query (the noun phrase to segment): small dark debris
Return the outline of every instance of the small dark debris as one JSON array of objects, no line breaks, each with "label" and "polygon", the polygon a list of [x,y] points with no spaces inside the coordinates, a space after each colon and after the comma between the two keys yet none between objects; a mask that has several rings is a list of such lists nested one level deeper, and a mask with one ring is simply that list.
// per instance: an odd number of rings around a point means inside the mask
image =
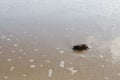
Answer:
[{"label": "small dark debris", "polygon": [[89,47],[85,44],[78,45],[80,44],[76,45],[74,45],[72,49],[76,51],[85,51],[89,49]]}]

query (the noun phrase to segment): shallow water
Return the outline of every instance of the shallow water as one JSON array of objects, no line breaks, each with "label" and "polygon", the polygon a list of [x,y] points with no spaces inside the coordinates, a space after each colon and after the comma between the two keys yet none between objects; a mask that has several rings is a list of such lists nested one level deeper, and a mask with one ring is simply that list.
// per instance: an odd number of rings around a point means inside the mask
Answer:
[{"label": "shallow water", "polygon": [[[112,0],[85,0],[73,0],[69,1],[65,0],[58,1],[54,0],[50,1],[46,0],[47,1],[37,0],[32,1],[23,0],[19,1],[9,0],[4,1],[0,1],[0,59],[0,79],[3,80],[38,80],[36,79],[43,80],[120,80],[120,61],[119,57],[120,57],[119,51],[120,45],[120,35],[119,30],[120,32],[119,15],[120,12],[119,7],[119,1],[117,0],[112,1]],[[90,48],[89,50],[83,53],[77,53],[72,50],[72,46],[76,44],[81,44],[83,43],[87,44]]]}]

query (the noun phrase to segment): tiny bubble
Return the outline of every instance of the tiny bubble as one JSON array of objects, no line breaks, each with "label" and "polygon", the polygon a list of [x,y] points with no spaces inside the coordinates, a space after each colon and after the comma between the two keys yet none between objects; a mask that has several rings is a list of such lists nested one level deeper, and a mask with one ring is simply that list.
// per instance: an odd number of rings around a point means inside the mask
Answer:
[{"label": "tiny bubble", "polygon": [[23,52],[23,50],[21,49],[18,50],[21,52]]},{"label": "tiny bubble", "polygon": [[101,59],[102,57],[103,59],[103,55],[99,55]]},{"label": "tiny bubble", "polygon": [[107,76],[103,78],[106,80],[110,80],[109,79]]},{"label": "tiny bubble", "polygon": [[26,74],[22,74],[23,78],[24,77],[28,76]]},{"label": "tiny bubble", "polygon": [[43,67],[45,65],[41,64],[40,63],[40,67]]},{"label": "tiny bubble", "polygon": [[46,57],[46,55],[41,55],[44,57]]},{"label": "tiny bubble", "polygon": [[83,55],[80,55],[80,57],[85,58],[87,56]]},{"label": "tiny bubble", "polygon": [[10,71],[12,71],[16,68],[14,66],[11,66]]},{"label": "tiny bubble", "polygon": [[30,68],[35,68],[35,65],[30,65]]},{"label": "tiny bubble", "polygon": [[15,46],[15,47],[19,45],[17,44],[12,45]]},{"label": "tiny bubble", "polygon": [[39,49],[34,49],[35,52],[39,51],[37,50]]},{"label": "tiny bubble", "polygon": [[21,59],[23,57],[20,56],[17,58]]},{"label": "tiny bubble", "polygon": [[52,77],[53,73],[53,71],[54,70],[50,69],[48,71],[48,77]]},{"label": "tiny bubble", "polygon": [[58,50],[59,50],[59,48],[55,48]]},{"label": "tiny bubble", "polygon": [[8,79],[8,76],[4,76],[4,79]]},{"label": "tiny bubble", "polygon": [[0,53],[1,54],[2,54],[1,50]]},{"label": "tiny bubble", "polygon": [[47,63],[51,62],[49,61],[51,60],[46,60]]},{"label": "tiny bubble", "polygon": [[109,62],[109,59],[106,59],[106,62]]},{"label": "tiny bubble", "polygon": [[12,61],[12,59],[8,59],[8,61]]},{"label": "tiny bubble", "polygon": [[102,68],[106,66],[103,65],[100,65]]},{"label": "tiny bubble", "polygon": [[12,39],[9,38],[6,40],[10,41]]},{"label": "tiny bubble", "polygon": [[34,62],[34,59],[30,59],[29,62]]},{"label": "tiny bubble", "polygon": [[120,73],[117,74],[120,76]]},{"label": "tiny bubble", "polygon": [[10,51],[13,53],[15,53],[15,50]]},{"label": "tiny bubble", "polygon": [[63,54],[65,52],[63,51],[59,51],[59,53]]}]

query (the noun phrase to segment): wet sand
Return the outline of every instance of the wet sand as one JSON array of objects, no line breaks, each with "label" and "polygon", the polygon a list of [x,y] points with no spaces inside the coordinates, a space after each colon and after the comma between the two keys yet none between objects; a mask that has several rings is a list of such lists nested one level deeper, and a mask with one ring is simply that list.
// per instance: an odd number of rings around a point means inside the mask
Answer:
[{"label": "wet sand", "polygon": [[[90,3],[90,0],[84,1],[80,0],[80,1],[74,0],[69,1],[63,2],[65,1],[61,1],[55,2],[57,1],[51,0],[54,2],[44,1],[39,1],[35,0],[30,2],[26,0],[22,2],[11,1],[11,3],[2,1],[5,6],[0,7],[2,13],[0,13],[1,18],[0,21],[0,80],[58,80],[120,80],[120,58],[119,60],[120,54],[119,50],[120,46],[120,28],[118,11],[114,12],[118,8],[117,1],[111,1],[105,0],[105,2],[103,5],[103,1],[98,1],[93,0],[94,3]],[[90,48],[89,50],[83,53],[77,53],[72,50],[72,46],[76,44],[83,44],[83,43],[87,44]],[[111,2],[114,4],[110,5]],[[9,14],[6,13],[8,10]],[[52,5],[53,3],[57,4]],[[16,4],[17,5],[11,5]],[[6,5],[9,4],[9,6]],[[108,4],[108,6],[105,5]]]}]

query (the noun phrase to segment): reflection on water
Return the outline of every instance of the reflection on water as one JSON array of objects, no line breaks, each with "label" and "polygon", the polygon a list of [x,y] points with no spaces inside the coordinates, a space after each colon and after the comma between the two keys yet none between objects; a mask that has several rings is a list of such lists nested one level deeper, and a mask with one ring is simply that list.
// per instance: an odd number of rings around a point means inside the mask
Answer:
[{"label": "reflection on water", "polygon": [[[119,52],[120,42],[119,33],[120,29],[119,18],[119,0],[110,1],[112,0],[97,0],[99,1],[93,0],[73,0],[69,1],[65,0],[58,1],[54,0],[50,1],[46,0],[45,1],[39,0],[30,1],[26,0],[17,1],[11,0],[12,1],[0,1],[0,40],[0,79],[3,80],[38,80],[36,79],[43,80],[120,80],[120,69],[119,56],[120,50]],[[72,46],[79,43],[80,44],[86,43],[90,48],[86,53],[77,54],[72,50]]]}]

